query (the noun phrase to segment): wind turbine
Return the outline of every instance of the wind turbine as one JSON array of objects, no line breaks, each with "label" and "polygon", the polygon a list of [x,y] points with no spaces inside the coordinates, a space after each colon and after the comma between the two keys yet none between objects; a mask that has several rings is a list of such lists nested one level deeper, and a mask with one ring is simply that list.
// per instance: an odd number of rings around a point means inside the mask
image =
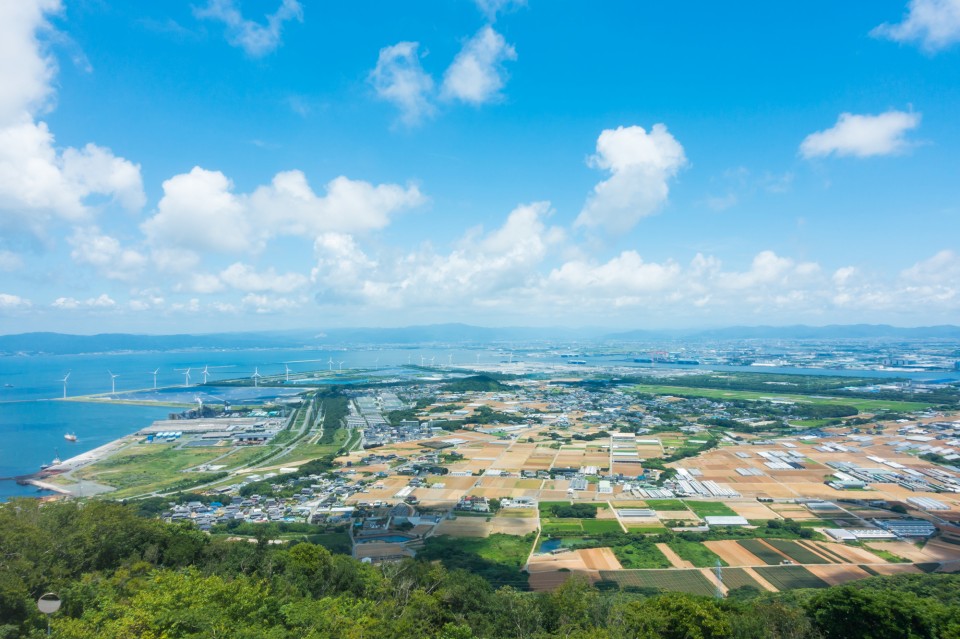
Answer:
[{"label": "wind turbine", "polygon": [[333,370],[333,366],[334,362],[331,355],[328,362],[329,368],[329,370]]},{"label": "wind turbine", "polygon": [[259,373],[258,367],[255,367],[255,371],[253,375],[252,376],[255,382],[255,387],[259,387],[258,386],[259,379],[263,376]]},{"label": "wind turbine", "polygon": [[71,373],[69,371],[62,380],[63,386],[63,398],[66,399],[67,395],[67,381]]},{"label": "wind turbine", "polygon": [[289,378],[290,372],[291,370],[287,364],[284,364],[285,368],[285,382],[289,382]]},{"label": "wind turbine", "polygon": [[190,385],[190,374],[191,368],[189,368],[185,370],[185,382],[184,386],[187,387]]},{"label": "wind turbine", "polygon": [[375,360],[375,369],[379,369],[379,355]]},{"label": "wind turbine", "polygon": [[476,358],[476,363],[479,364],[480,362],[481,353],[477,353]]},{"label": "wind turbine", "polygon": [[448,367],[452,367],[452,354],[448,354]]},{"label": "wind turbine", "polygon": [[420,356],[421,362],[421,367],[424,366],[425,358],[426,360],[425,356],[421,354]]},{"label": "wind turbine", "polygon": [[156,390],[157,388],[157,376],[160,369],[159,368],[152,372],[153,376],[153,389]]},{"label": "wind turbine", "polygon": [[434,366],[435,356],[430,357],[431,367],[433,367]]},{"label": "wind turbine", "polygon": [[114,374],[110,371],[108,370],[109,375],[110,373],[111,379],[111,383],[112,389],[110,394],[115,395],[116,391],[115,390],[115,379],[119,376],[118,374]]},{"label": "wind turbine", "polygon": [[203,384],[206,384],[208,379],[209,373],[208,367],[206,364],[202,372],[203,378]]},{"label": "wind turbine", "polygon": [[339,361],[338,371],[341,372],[342,372],[342,366],[344,362],[345,361]]}]

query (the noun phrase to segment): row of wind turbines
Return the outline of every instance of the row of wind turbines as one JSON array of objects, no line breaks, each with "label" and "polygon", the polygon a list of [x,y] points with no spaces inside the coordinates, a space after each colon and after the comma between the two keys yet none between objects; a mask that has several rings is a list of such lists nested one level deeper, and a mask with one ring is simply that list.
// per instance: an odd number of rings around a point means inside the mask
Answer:
[{"label": "row of wind turbines", "polygon": [[[189,367],[185,369],[174,369],[183,373],[184,379],[183,387],[191,387],[191,372],[198,370],[203,379],[203,384],[207,384],[210,374],[209,365],[205,365],[201,370],[196,367]],[[334,360],[332,355],[327,361],[329,371],[342,372],[346,360]],[[426,356],[420,353],[420,366],[425,366],[428,361],[431,367],[435,366],[436,356]],[[111,385],[110,395],[116,395],[116,381],[120,374],[115,374],[108,369]],[[63,387],[62,398],[67,399],[68,383],[72,370],[60,380]],[[263,376],[259,371],[258,365],[251,376],[257,388]],[[289,383],[292,369],[284,362],[284,381]],[[157,368],[152,373],[154,390],[158,389],[158,375],[161,369]],[[380,369],[380,357],[376,356],[374,368]],[[447,366],[452,366],[453,354],[448,354]],[[408,355],[407,360],[409,366],[412,362],[413,355]],[[476,356],[479,365],[481,356],[479,352]],[[511,364],[513,359],[513,352],[509,353]]]},{"label": "row of wind turbines", "polygon": [[[62,396],[63,400],[67,398],[68,382],[73,371],[70,371],[60,380],[63,388]],[[184,387],[191,387],[191,371],[196,370],[192,367],[184,369],[174,369],[177,370],[182,370],[184,375]],[[116,395],[116,380],[121,374],[115,374],[108,369],[107,371],[110,377],[111,387],[110,395]],[[203,377],[203,384],[207,384],[210,375],[209,364],[199,372]],[[153,377],[153,390],[158,389],[158,375],[161,369],[157,368],[151,373]],[[264,376],[259,373],[259,367],[255,367],[255,371],[251,377],[254,379],[255,386],[259,386],[259,380]],[[289,377],[291,370],[285,363],[285,380],[289,382]]]}]

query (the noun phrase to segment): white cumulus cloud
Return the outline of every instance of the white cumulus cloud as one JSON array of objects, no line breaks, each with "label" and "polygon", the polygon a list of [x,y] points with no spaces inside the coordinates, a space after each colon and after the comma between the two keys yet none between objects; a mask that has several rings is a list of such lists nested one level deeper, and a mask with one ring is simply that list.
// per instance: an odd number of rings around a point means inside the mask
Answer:
[{"label": "white cumulus cloud", "polygon": [[470,39],[464,45],[444,74],[441,96],[449,100],[456,100],[476,105],[487,103],[502,98],[500,92],[505,84],[506,71],[502,63],[518,59],[514,47],[507,43],[503,36],[488,25],[482,28]]},{"label": "white cumulus cloud", "polygon": [[46,54],[37,34],[50,29],[45,17],[62,9],[60,3],[52,0],[20,0],[0,3],[0,227],[14,231],[41,235],[54,219],[78,220],[90,216],[87,200],[92,194],[110,196],[128,210],[138,210],[145,202],[139,166],[116,156],[108,149],[91,144],[79,149],[69,148],[59,151],[47,124],[35,118],[51,106],[53,79],[56,73],[55,61]]},{"label": "white cumulus cloud", "polygon": [[872,30],[871,35],[904,43],[918,43],[922,48],[931,53],[944,49],[960,41],[960,0],[910,0],[908,7],[908,11],[902,22],[894,24],[882,24]]},{"label": "white cumulus cloud", "polygon": [[227,39],[230,44],[241,48],[252,57],[261,57],[276,50],[280,43],[284,21],[296,20],[302,22],[303,18],[302,8],[298,0],[283,0],[275,12],[265,16],[266,25],[243,17],[233,0],[210,0],[205,6],[193,9],[198,18],[220,21],[227,26]]},{"label": "white cumulus cloud", "polygon": [[919,126],[921,118],[919,113],[905,112],[892,110],[878,115],[862,115],[847,113],[842,113],[833,127],[808,135],[800,145],[800,154],[806,159],[831,155],[844,156],[852,156],[861,158],[894,154],[906,149],[909,143],[904,139],[907,132]]},{"label": "white cumulus cloud", "polygon": [[73,235],[67,240],[73,247],[71,256],[77,263],[91,265],[101,274],[108,278],[124,281],[134,281],[139,278],[143,269],[147,262],[147,258],[137,251],[130,249],[124,249],[116,238],[103,234],[98,227],[75,228]]},{"label": "white cumulus cloud", "polygon": [[284,294],[293,292],[308,284],[308,278],[300,273],[292,273],[278,274],[272,267],[262,272],[258,272],[251,266],[239,262],[231,265],[220,273],[220,279],[229,286],[238,290],[262,293],[269,292]]},{"label": "white cumulus cloud", "polygon": [[668,197],[670,181],[687,162],[683,148],[663,124],[655,124],[649,132],[639,126],[620,127],[603,131],[597,140],[596,153],[588,162],[591,167],[610,171],[611,177],[598,184],[587,200],[575,222],[575,226],[602,227],[611,232],[622,232],[630,229],[642,218],[656,212]]},{"label": "white cumulus cloud", "polygon": [[391,103],[400,110],[400,121],[409,126],[416,125],[436,111],[431,98],[435,84],[431,76],[422,69],[418,52],[419,42],[401,42],[394,45],[385,47],[380,50],[376,66],[369,74],[368,79],[380,99]]},{"label": "white cumulus cloud", "polygon": [[151,244],[161,248],[171,247],[181,249],[198,251],[237,252],[252,250],[256,242],[241,199],[231,192],[233,185],[223,173],[195,167],[189,173],[175,176],[163,182],[163,196],[158,205],[156,214],[140,226]]}]

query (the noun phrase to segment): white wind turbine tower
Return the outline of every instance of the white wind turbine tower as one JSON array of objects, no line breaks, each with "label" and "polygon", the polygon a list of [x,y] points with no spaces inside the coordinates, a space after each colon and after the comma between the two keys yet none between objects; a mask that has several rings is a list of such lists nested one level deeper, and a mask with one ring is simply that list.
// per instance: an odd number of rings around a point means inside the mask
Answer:
[{"label": "white wind turbine tower", "polygon": [[203,378],[203,384],[206,384],[208,379],[209,374],[208,365],[205,365],[205,366],[202,372]]},{"label": "white wind turbine tower", "polygon": [[160,369],[158,368],[153,371],[153,389],[156,390],[157,388],[157,376]]},{"label": "white wind turbine tower", "polygon": [[116,391],[115,390],[115,379],[119,376],[118,374],[114,374],[110,371],[108,370],[109,375],[110,373],[111,379],[111,383],[112,389],[110,394],[115,395]]},{"label": "white wind turbine tower", "polygon": [[184,386],[187,387],[190,385],[190,374],[191,368],[189,368],[185,370],[185,382]]},{"label": "white wind turbine tower", "polygon": [[448,367],[452,367],[452,354],[448,354]]},{"label": "white wind turbine tower", "polygon": [[342,372],[342,367],[344,363],[342,360],[338,362],[338,371],[341,372]]},{"label": "white wind turbine tower", "polygon": [[67,397],[67,381],[71,373],[69,371],[62,380],[63,386],[63,398],[66,399]]},{"label": "white wind turbine tower", "polygon": [[284,364],[285,368],[285,382],[289,382],[289,377],[291,370],[287,364]]},{"label": "white wind turbine tower", "polygon": [[255,367],[255,371],[253,375],[252,376],[255,382],[255,387],[258,387],[259,383],[259,379],[263,376],[259,373],[258,367]]},{"label": "white wind turbine tower", "polygon": [[434,366],[435,356],[430,357],[431,367],[433,367]]},{"label": "white wind turbine tower", "polygon": [[328,362],[329,370],[333,371],[333,366],[334,362],[331,355]]},{"label": "white wind turbine tower", "polygon": [[421,367],[424,366],[425,360],[426,359],[424,355],[421,354],[420,356],[421,362]]}]

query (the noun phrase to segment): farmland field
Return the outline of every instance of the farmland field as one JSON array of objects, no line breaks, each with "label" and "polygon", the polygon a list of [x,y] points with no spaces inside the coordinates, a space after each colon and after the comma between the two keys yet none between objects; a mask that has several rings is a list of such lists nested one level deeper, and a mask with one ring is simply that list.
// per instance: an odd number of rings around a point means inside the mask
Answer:
[{"label": "farmland field", "polygon": [[684,592],[697,595],[712,596],[715,592],[715,587],[699,570],[624,570],[620,571],[600,571],[601,580],[617,582],[621,588],[654,588],[669,591]]},{"label": "farmland field", "polygon": [[801,564],[827,564],[831,562],[808,549],[793,541],[776,539],[768,539],[767,543],[789,556],[794,561]]},{"label": "farmland field", "polygon": [[755,568],[756,572],[779,590],[785,590],[799,588],[819,588],[828,587],[827,583],[802,566],[792,565],[794,566],[771,566]]},{"label": "farmland field", "polygon": [[660,500],[650,499],[645,501],[648,508],[658,511],[679,511],[688,510],[687,506],[681,500],[671,499],[666,499]]},{"label": "farmland field", "polygon": [[761,541],[755,539],[737,540],[738,544],[769,565],[779,565],[784,560],[783,556],[773,550]]},{"label": "farmland field", "polygon": [[694,566],[712,568],[716,566],[719,560],[722,566],[728,565],[718,555],[705,546],[698,542],[690,541],[677,537],[667,542],[667,545],[683,559],[691,562]]},{"label": "farmland field", "polygon": [[737,513],[728,506],[720,502],[696,501],[686,501],[685,505],[697,515],[702,518],[708,516],[737,516]]},{"label": "farmland field", "polygon": [[722,570],[722,580],[725,586],[731,590],[745,586],[752,586],[763,592],[764,588],[744,570],[740,568],[728,568]]},{"label": "farmland field", "polygon": [[580,521],[583,531],[589,533],[622,532],[622,529],[618,521],[609,519],[605,520],[597,520],[585,519]]}]

